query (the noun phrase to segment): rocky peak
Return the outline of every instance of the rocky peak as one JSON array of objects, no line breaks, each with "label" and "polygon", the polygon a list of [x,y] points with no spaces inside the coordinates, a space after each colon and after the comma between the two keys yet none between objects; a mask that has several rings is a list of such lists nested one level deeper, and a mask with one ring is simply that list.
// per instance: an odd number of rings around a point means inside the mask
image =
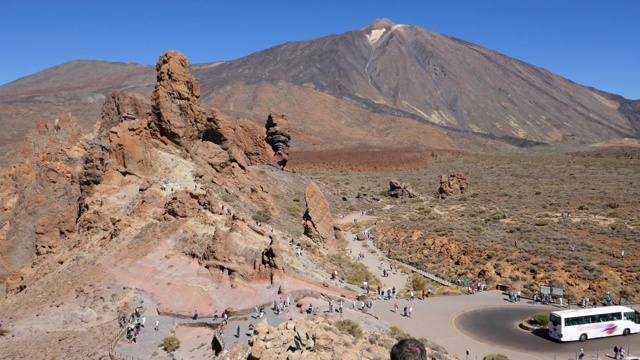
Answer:
[{"label": "rocky peak", "polygon": [[274,114],[269,114],[265,127],[266,129],[266,136],[265,140],[271,147],[274,153],[272,158],[268,164],[283,170],[286,165],[288,160],[289,146],[291,137],[290,132],[290,123],[286,115]]},{"label": "rocky peak", "polygon": [[154,135],[165,138],[188,149],[188,143],[201,137],[198,124],[206,123],[206,114],[199,101],[200,93],[200,88],[195,78],[191,73],[189,60],[179,52],[172,50],[161,56],[156,64],[157,76],[157,84],[151,96],[152,108],[152,127]]},{"label": "rocky peak", "polygon": [[396,24],[385,18],[380,18],[382,19],[377,19],[370,24],[363,28],[361,30],[366,32],[378,29],[381,29],[391,27]]}]

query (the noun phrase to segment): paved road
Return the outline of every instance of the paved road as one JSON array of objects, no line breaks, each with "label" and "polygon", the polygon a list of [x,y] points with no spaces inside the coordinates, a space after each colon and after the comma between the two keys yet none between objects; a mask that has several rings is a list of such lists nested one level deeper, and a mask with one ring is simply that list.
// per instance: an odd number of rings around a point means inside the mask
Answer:
[{"label": "paved road", "polygon": [[555,354],[557,359],[567,359],[575,354],[579,349],[583,348],[587,359],[599,357],[604,359],[607,352],[611,353],[614,345],[621,345],[626,349],[631,348],[640,351],[640,335],[636,334],[626,337],[621,336],[589,340],[583,343],[577,342],[560,343],[547,338],[543,331],[540,335],[535,335],[527,331],[517,329],[517,324],[524,318],[540,311],[529,306],[519,306],[514,307],[499,307],[479,309],[467,311],[456,316],[453,322],[455,327],[464,334],[478,341],[494,346],[508,348],[514,351],[530,354],[535,354],[543,359],[553,359]]}]

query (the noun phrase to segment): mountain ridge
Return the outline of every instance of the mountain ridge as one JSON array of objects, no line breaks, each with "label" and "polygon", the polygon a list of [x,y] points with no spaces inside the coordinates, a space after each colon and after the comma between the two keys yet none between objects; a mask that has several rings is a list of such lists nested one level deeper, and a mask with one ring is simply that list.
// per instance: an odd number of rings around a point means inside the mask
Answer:
[{"label": "mountain ridge", "polygon": [[[298,148],[313,150],[319,144],[333,148],[349,147],[359,143],[385,147],[421,146],[427,148],[438,148],[447,142],[447,148],[473,150],[486,149],[488,138],[503,144],[491,148],[561,142],[589,144],[617,138],[640,136],[640,102],[581,85],[540,68],[466,41],[440,34],[412,25],[395,24],[387,19],[379,19],[363,28],[310,40],[284,43],[232,61],[195,64],[190,67],[201,86],[203,106],[216,108],[227,114],[261,123],[265,113],[274,112],[288,114],[293,121],[292,130],[300,134]],[[0,123],[16,129],[15,133],[0,138],[0,152],[4,155],[29,124],[23,119],[55,119],[67,107],[87,132],[99,117],[99,103],[113,90],[139,94],[147,99],[155,82],[153,66],[90,60],[75,60],[0,86]],[[442,142],[428,135],[438,133]]]}]

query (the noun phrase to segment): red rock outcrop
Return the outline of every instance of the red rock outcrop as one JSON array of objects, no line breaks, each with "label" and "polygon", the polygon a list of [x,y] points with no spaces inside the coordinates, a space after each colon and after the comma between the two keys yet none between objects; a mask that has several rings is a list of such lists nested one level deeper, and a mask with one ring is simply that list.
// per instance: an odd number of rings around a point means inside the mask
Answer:
[{"label": "red rock outcrop", "polygon": [[[29,272],[32,264],[53,253],[68,243],[70,234],[74,232],[80,196],[80,187],[76,169],[83,151],[73,144],[77,143],[81,135],[76,119],[70,116],[62,116],[53,123],[38,123],[35,130],[27,137],[28,141],[20,152],[25,162],[5,170],[0,177],[2,188],[0,201],[3,205],[0,215],[3,225],[0,231],[0,285],[9,292],[24,287],[27,276],[20,275],[24,271]],[[37,280],[31,275],[29,281]]]},{"label": "red rock outcrop", "polygon": [[190,71],[188,59],[178,52],[170,51],[159,58],[156,68],[158,73],[156,87],[151,97],[152,113],[150,124],[151,135],[164,141],[170,141],[188,152],[198,168],[196,176],[204,183],[210,182],[222,185],[242,196],[248,197],[276,217],[279,216],[276,208],[260,180],[250,167],[250,158],[255,160],[266,157],[266,146],[247,146],[247,144],[256,144],[256,127],[250,125],[245,121],[234,121],[224,116],[214,109],[206,111],[201,107],[199,102],[200,88]]},{"label": "red rock outcrop", "polygon": [[304,234],[310,238],[315,242],[324,246],[329,250],[336,250],[338,238],[342,236],[339,228],[334,223],[330,210],[329,204],[319,188],[316,184],[312,182],[306,187],[305,191],[306,211],[303,216]]},{"label": "red rock outcrop", "polygon": [[276,114],[269,114],[265,127],[266,129],[266,136],[265,140],[271,147],[274,153],[273,157],[268,164],[283,170],[288,161],[289,149],[289,144],[291,139],[290,130],[290,123],[286,115]]},{"label": "red rock outcrop", "polygon": [[468,188],[468,182],[465,174],[461,173],[457,173],[459,174],[441,175],[440,186],[437,194],[440,198],[444,198],[457,195],[464,194]]},{"label": "red rock outcrop", "polygon": [[420,196],[413,191],[410,184],[406,183],[402,183],[398,180],[392,179],[390,182],[389,196],[397,198],[414,198]]}]

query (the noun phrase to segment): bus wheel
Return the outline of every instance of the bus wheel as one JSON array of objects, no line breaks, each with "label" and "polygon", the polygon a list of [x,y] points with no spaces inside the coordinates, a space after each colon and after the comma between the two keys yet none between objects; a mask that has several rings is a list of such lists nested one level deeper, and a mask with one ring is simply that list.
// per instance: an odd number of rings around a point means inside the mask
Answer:
[{"label": "bus wheel", "polygon": [[630,330],[627,328],[628,329],[624,329],[623,334],[625,336],[629,335],[630,334]]},{"label": "bus wheel", "polygon": [[579,341],[582,342],[586,341],[588,337],[587,336],[586,334],[581,334],[579,338]]}]

